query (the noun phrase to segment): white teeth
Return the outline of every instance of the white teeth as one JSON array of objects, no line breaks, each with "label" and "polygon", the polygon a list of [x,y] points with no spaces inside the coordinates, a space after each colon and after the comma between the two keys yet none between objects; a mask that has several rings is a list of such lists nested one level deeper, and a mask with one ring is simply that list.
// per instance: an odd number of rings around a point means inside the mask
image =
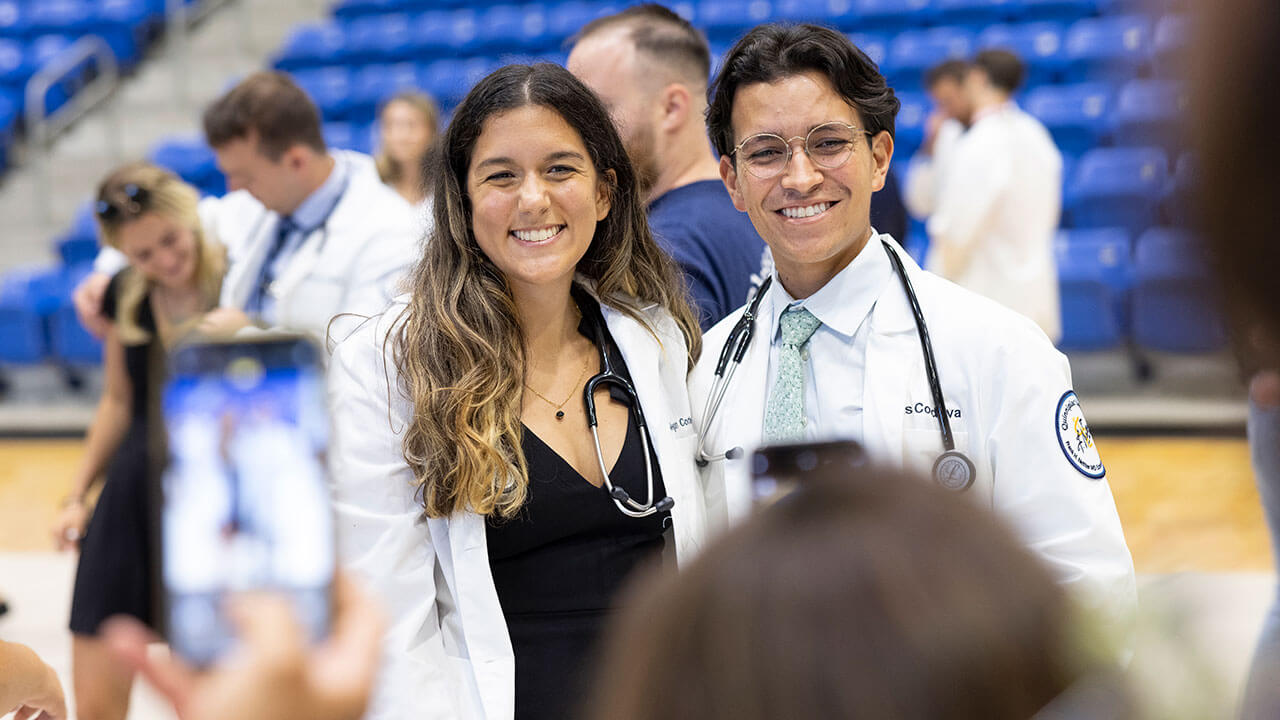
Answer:
[{"label": "white teeth", "polygon": [[518,230],[512,231],[512,234],[522,241],[527,242],[545,242],[557,234],[563,227],[562,225],[536,230]]},{"label": "white teeth", "polygon": [[786,217],[795,219],[809,217],[820,214],[828,210],[831,205],[829,202],[825,202],[803,207],[788,207],[781,210],[782,214]]}]

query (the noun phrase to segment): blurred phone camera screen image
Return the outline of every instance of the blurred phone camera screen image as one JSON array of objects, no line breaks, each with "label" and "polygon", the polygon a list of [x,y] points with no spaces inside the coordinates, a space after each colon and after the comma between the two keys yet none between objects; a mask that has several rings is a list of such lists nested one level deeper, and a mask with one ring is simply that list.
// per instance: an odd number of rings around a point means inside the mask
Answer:
[{"label": "blurred phone camera screen image", "polygon": [[821,470],[846,468],[851,472],[865,463],[866,457],[861,445],[852,440],[772,445],[759,448],[753,453],[751,494],[753,507],[760,508],[774,503],[794,490],[802,484],[806,475]]},{"label": "blurred phone camera screen image", "polygon": [[298,619],[314,643],[326,634],[329,620],[330,590],[335,563],[333,518],[328,492],[325,458],[329,429],[319,351],[312,343],[297,337],[253,342],[192,345],[175,352],[162,397],[169,460],[161,475],[162,505],[160,527],[166,627],[171,647],[188,661],[203,667],[226,653],[234,643],[235,629],[224,611],[227,595],[245,591],[271,591],[292,599]]}]

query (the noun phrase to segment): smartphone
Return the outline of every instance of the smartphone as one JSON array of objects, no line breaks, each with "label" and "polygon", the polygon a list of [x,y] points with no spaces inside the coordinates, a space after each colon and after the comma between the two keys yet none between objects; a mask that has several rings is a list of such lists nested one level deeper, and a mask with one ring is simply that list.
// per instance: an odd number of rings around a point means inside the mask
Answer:
[{"label": "smartphone", "polygon": [[759,448],[752,454],[752,507],[762,507],[771,504],[796,489],[812,473],[834,473],[847,472],[851,475],[866,463],[866,454],[862,446],[854,440],[772,445]]},{"label": "smartphone", "polygon": [[303,626],[313,642],[324,638],[330,625],[332,580],[335,566],[334,523],[327,482],[326,451],[329,433],[320,349],[305,337],[273,335],[246,342],[219,342],[182,346],[169,357],[168,374],[158,398],[163,424],[159,481],[159,584],[162,627],[173,651],[195,666],[207,666],[235,645],[235,630],[225,611],[225,601],[231,593],[268,590],[289,597]]}]

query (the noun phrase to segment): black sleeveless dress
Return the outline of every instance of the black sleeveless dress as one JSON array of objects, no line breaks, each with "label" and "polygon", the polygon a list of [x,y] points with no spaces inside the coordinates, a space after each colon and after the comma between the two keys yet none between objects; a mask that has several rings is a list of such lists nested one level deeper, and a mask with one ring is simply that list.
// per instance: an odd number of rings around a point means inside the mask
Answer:
[{"label": "black sleeveless dress", "polygon": [[[132,415],[124,438],[110,460],[105,475],[105,483],[82,541],[72,600],[70,629],[75,634],[94,635],[103,620],[114,614],[129,614],[154,627],[152,567],[154,555],[147,447],[148,427],[148,380],[151,372],[162,372],[162,368],[151,366],[163,357],[148,296],[136,308],[137,325],[151,333],[152,339],[148,344],[124,347],[125,365],[131,386]],[[117,321],[119,293],[125,274],[135,272],[128,267],[113,277],[104,295],[102,314],[113,322]]]},{"label": "black sleeveless dress", "polygon": [[[669,512],[634,519],[620,512],[605,489],[595,487],[526,427],[522,444],[531,479],[525,504],[513,520],[488,520],[487,537],[490,565],[514,650],[515,664],[515,717],[520,720],[573,718],[582,702],[594,668],[598,642],[605,623],[612,614],[618,590],[639,566],[660,562],[665,544],[664,530],[671,525]],[[610,475],[612,482],[640,500],[647,498],[644,452],[649,452],[634,421],[629,417],[626,439]],[[582,334],[594,338],[593,322],[601,322],[598,306],[583,308]],[[606,339],[611,362],[618,373],[631,379],[611,337]],[[666,496],[656,456],[650,453],[655,479],[655,499]]]}]

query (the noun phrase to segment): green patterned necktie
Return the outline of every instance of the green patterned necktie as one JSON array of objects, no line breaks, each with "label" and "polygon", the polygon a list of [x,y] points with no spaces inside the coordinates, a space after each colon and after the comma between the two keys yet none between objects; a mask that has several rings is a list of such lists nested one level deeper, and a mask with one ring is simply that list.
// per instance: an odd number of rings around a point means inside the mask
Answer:
[{"label": "green patterned necktie", "polygon": [[804,402],[804,361],[803,350],[812,335],[822,322],[804,307],[787,309],[780,317],[781,337],[777,375],[765,412],[764,429],[764,441],[768,443],[791,442],[802,440],[804,436],[805,421]]}]

